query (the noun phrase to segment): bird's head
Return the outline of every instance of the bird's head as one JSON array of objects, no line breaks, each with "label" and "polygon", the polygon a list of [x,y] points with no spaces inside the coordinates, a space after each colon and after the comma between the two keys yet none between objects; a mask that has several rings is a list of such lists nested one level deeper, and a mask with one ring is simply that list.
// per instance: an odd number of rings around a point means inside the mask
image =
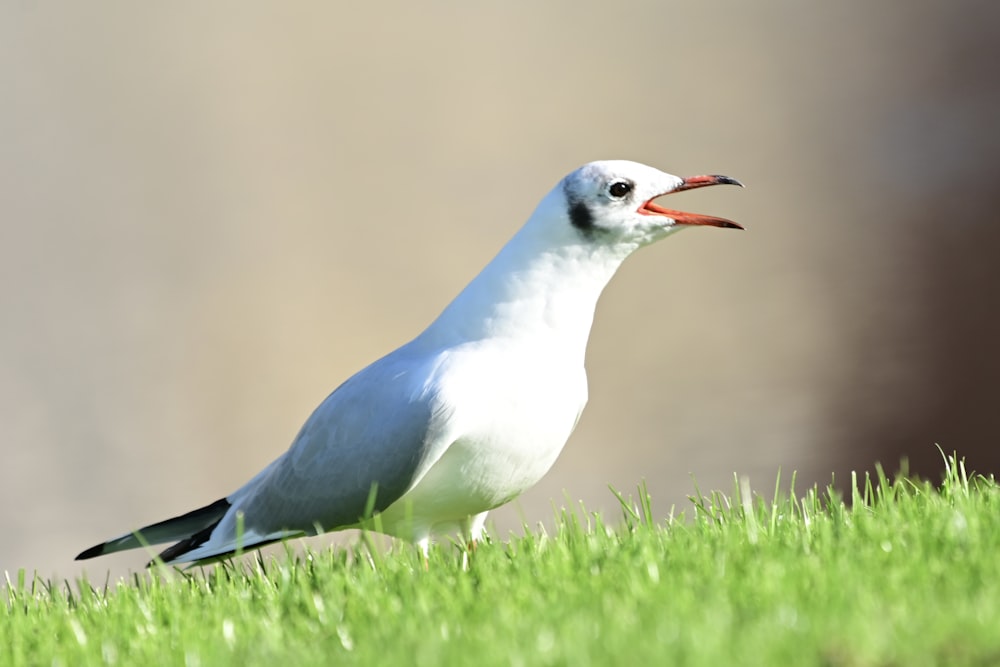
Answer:
[{"label": "bird's head", "polygon": [[614,160],[590,162],[566,176],[547,198],[548,207],[554,207],[563,225],[568,224],[577,235],[589,240],[631,244],[638,246],[646,245],[682,228],[696,225],[743,229],[741,225],[723,218],[684,212],[661,207],[652,200],[667,194],[711,185],[726,184],[743,185],[735,179],[719,175],[706,175],[681,178],[637,162]]}]

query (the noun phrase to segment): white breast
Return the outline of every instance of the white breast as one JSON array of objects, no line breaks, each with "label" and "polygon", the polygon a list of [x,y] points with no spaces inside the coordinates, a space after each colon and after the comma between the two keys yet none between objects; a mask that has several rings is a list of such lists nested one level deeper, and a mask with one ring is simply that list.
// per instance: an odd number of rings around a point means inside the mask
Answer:
[{"label": "white breast", "polygon": [[420,532],[445,533],[467,518],[506,503],[539,481],[551,468],[574,428],[587,399],[586,376],[581,362],[554,351],[512,354],[504,347],[512,343],[493,341],[466,346],[452,353],[440,377],[442,401],[451,412],[451,440],[436,462],[404,496],[382,514],[383,531],[413,540]]}]

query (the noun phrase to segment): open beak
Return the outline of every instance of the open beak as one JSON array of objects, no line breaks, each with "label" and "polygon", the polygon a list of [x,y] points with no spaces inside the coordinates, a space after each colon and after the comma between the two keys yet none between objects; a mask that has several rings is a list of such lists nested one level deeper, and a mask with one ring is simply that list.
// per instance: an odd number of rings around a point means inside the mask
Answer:
[{"label": "open beak", "polygon": [[[679,211],[665,208],[658,205],[649,200],[639,207],[638,213],[646,215],[658,215],[668,217],[680,225],[692,225],[713,226],[725,228],[744,229],[740,224],[723,218]],[[703,175],[685,178],[680,185],[666,194],[713,185],[726,184],[731,184],[743,187],[742,183],[731,177],[720,175]]]}]

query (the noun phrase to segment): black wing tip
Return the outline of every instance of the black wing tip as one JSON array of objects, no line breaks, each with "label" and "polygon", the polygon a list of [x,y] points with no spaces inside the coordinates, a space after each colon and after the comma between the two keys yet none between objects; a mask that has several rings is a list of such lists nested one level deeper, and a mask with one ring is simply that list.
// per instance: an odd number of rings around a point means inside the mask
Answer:
[{"label": "black wing tip", "polygon": [[94,558],[105,554],[104,549],[107,543],[101,543],[85,550],[76,556],[74,560],[85,560]]},{"label": "black wing tip", "polygon": [[[135,531],[142,538],[143,534],[186,521],[201,521],[201,525],[211,532],[232,505],[228,499],[224,497],[214,502],[182,515],[151,524]],[[125,536],[96,545],[83,551],[76,556],[74,560],[85,560],[127,549],[138,548],[142,544],[137,544],[123,548],[118,545],[129,536]],[[207,535],[204,529],[196,529],[194,533],[181,541],[181,545],[190,545],[192,539]],[[168,539],[152,539],[153,543],[171,541]],[[108,549],[109,545],[119,548]]]},{"label": "black wing tip", "polygon": [[273,544],[297,537],[305,536],[305,533],[268,539],[241,546],[241,548],[218,553],[195,560],[174,564],[173,560],[201,545],[190,545],[183,542],[168,548],[146,564],[146,568],[151,568],[159,564],[176,567],[181,565],[198,566],[203,566],[229,560],[239,555],[246,555],[251,552]]},{"label": "black wing tip", "polygon": [[217,510],[223,510],[221,515],[202,529],[188,537],[165,549],[146,565],[150,567],[158,562],[168,563],[203,545],[210,538],[212,533],[219,524],[232,504],[224,498],[190,514],[201,513],[208,515],[218,514]]},{"label": "black wing tip", "polygon": [[146,568],[150,567],[159,562],[168,563],[179,557],[200,546],[208,539],[218,522],[216,523],[187,539],[181,541],[165,549],[147,563]]}]

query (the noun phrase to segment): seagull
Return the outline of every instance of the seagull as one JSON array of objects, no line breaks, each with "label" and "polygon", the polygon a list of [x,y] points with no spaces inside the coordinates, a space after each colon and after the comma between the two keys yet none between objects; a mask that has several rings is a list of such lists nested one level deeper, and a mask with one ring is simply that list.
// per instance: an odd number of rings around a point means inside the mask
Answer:
[{"label": "seagull", "polygon": [[82,551],[76,560],[175,541],[149,564],[209,563],[278,541],[348,528],[368,528],[415,543],[426,554],[433,539],[459,535],[473,547],[481,537],[487,513],[519,496],[548,473],[574,429],[589,398],[584,356],[598,298],[620,265],[634,251],[690,226],[744,229],[727,219],[663,208],[652,200],[664,195],[719,184],[743,185],[727,175],[705,175],[681,178],[633,161],[613,160],[588,163],[566,176],[544,197],[526,223],[426,329],[414,339],[361,370],[335,389],[308,418],[288,450],[236,491],[204,507],[138,529]]}]

